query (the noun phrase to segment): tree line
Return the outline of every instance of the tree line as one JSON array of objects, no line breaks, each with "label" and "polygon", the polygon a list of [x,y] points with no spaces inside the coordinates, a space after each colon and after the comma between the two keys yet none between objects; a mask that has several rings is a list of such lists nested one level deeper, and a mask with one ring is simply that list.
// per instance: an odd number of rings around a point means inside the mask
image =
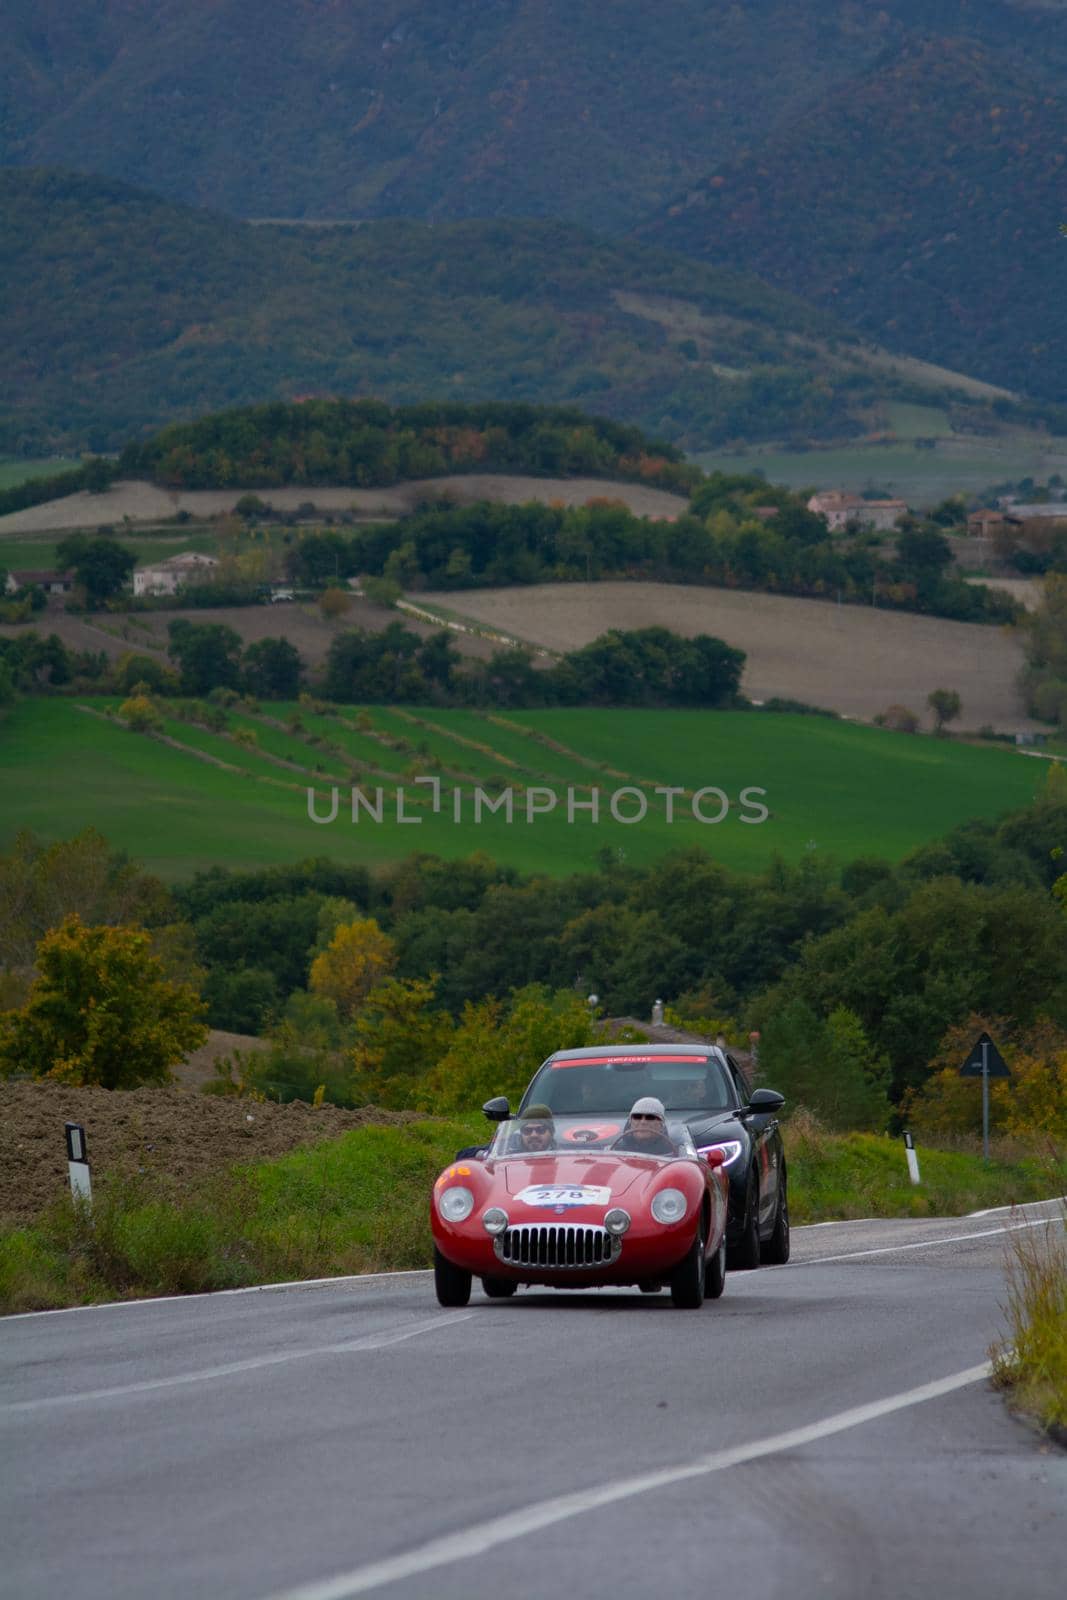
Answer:
[{"label": "tree line", "polygon": [[[895,865],[871,857],[842,865],[810,856],[794,866],[777,860],[753,878],[730,872],[697,847],[673,852],[648,868],[632,867],[605,850],[595,870],[564,879],[525,875],[478,855],[456,862],[419,854],[374,870],[321,858],[247,873],[216,867],[169,891],[90,832],[49,847],[24,834],[0,864],[0,1070],[23,1070],[19,1050],[45,1062],[64,974],[107,968],[114,976],[116,1015],[136,1009],[131,971],[141,962],[160,1020],[180,1015],[184,1039],[201,1023],[270,1037],[269,1050],[237,1065],[220,1089],[253,1088],[280,1098],[310,1098],[318,1089],[341,1102],[470,1109],[493,1091],[514,1091],[541,1054],[591,1038],[590,992],[606,1015],[648,1016],[655,998],[668,1000],[674,1020],[703,1034],[760,1032],[759,1077],[837,1125],[883,1127],[894,1109],[962,1130],[975,1107],[953,1080],[954,1052],[978,1020],[1027,1063],[1025,1124],[1067,1134],[1067,961],[1058,842],[1067,830],[1067,779],[1057,772],[1035,804],[991,822],[967,822]],[[80,1060],[108,1043],[72,1017]],[[104,938],[100,928],[144,929],[146,939]],[[165,1071],[165,1038],[152,1059]]]},{"label": "tree line", "polygon": [[585,473],[644,481],[684,491],[702,477],[674,445],[648,439],[638,428],[589,415],[574,408],[500,403],[466,404],[437,402],[395,407],[378,400],[311,400],[299,403],[277,402],[213,414],[191,423],[172,424],[144,442],[130,443],[120,456],[122,474],[144,476],[171,486],[260,488],[290,484],[371,486],[445,474],[500,471],[564,477]]}]

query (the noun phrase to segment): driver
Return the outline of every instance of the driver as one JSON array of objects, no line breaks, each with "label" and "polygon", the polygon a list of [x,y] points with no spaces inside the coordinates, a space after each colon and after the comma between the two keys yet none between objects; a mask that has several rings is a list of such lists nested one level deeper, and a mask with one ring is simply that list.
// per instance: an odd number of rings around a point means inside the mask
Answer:
[{"label": "driver", "polygon": [[638,1099],[631,1109],[625,1130],[614,1143],[613,1149],[649,1155],[676,1155],[677,1151],[667,1132],[664,1105],[657,1097],[647,1096]]},{"label": "driver", "polygon": [[523,1112],[518,1144],[518,1150],[523,1153],[537,1153],[553,1149],[556,1142],[553,1114],[547,1106],[540,1104],[530,1106]]}]

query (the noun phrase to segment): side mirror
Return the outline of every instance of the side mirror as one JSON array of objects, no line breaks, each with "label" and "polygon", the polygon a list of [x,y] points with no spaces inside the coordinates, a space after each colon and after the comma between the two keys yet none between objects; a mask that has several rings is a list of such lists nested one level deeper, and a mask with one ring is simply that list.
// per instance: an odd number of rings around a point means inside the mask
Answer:
[{"label": "side mirror", "polygon": [[468,1146],[457,1151],[454,1159],[457,1161],[467,1159],[484,1159],[487,1152],[487,1146]]},{"label": "side mirror", "polygon": [[779,1093],[769,1088],[760,1088],[753,1092],[745,1112],[754,1115],[772,1115],[777,1113],[785,1103],[785,1097]]},{"label": "side mirror", "polygon": [[490,1120],[496,1122],[507,1120],[511,1115],[509,1104],[507,1097],[501,1096],[489,1100],[483,1106],[483,1113]]}]

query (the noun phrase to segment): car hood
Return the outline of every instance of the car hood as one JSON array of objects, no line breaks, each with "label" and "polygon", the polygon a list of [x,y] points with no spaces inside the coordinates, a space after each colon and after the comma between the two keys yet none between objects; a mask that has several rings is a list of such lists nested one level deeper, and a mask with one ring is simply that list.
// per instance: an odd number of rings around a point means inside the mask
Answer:
[{"label": "car hood", "polygon": [[525,1158],[512,1156],[489,1164],[498,1180],[502,1177],[508,1196],[516,1197],[528,1190],[556,1187],[602,1191],[601,1197],[589,1203],[609,1204],[630,1192],[634,1199],[655,1180],[668,1163],[652,1158],[601,1153],[596,1155]]},{"label": "car hood", "polygon": [[744,1125],[733,1111],[713,1113],[684,1113],[684,1118],[691,1136],[698,1147],[713,1140],[742,1139],[746,1137]]}]

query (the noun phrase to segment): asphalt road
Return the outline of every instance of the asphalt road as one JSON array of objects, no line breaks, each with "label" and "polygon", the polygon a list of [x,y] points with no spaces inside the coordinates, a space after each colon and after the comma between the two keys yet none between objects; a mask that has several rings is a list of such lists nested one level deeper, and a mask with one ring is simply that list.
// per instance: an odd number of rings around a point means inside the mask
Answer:
[{"label": "asphalt road", "polygon": [[368,1592],[403,1600],[509,1593],[527,1600],[728,1592],[757,1600],[1062,1599],[1067,1541],[1067,1456],[1010,1416],[983,1376],[989,1342],[1002,1331],[1006,1229],[1061,1215],[1056,1205],[947,1221],[851,1223],[795,1230],[792,1264],[729,1277],[724,1298],[696,1313],[674,1311],[667,1296],[538,1293],[442,1312],[425,1273],[10,1318],[0,1323],[0,1595],[24,1600],[207,1597],[219,1600],[334,1600]]}]

